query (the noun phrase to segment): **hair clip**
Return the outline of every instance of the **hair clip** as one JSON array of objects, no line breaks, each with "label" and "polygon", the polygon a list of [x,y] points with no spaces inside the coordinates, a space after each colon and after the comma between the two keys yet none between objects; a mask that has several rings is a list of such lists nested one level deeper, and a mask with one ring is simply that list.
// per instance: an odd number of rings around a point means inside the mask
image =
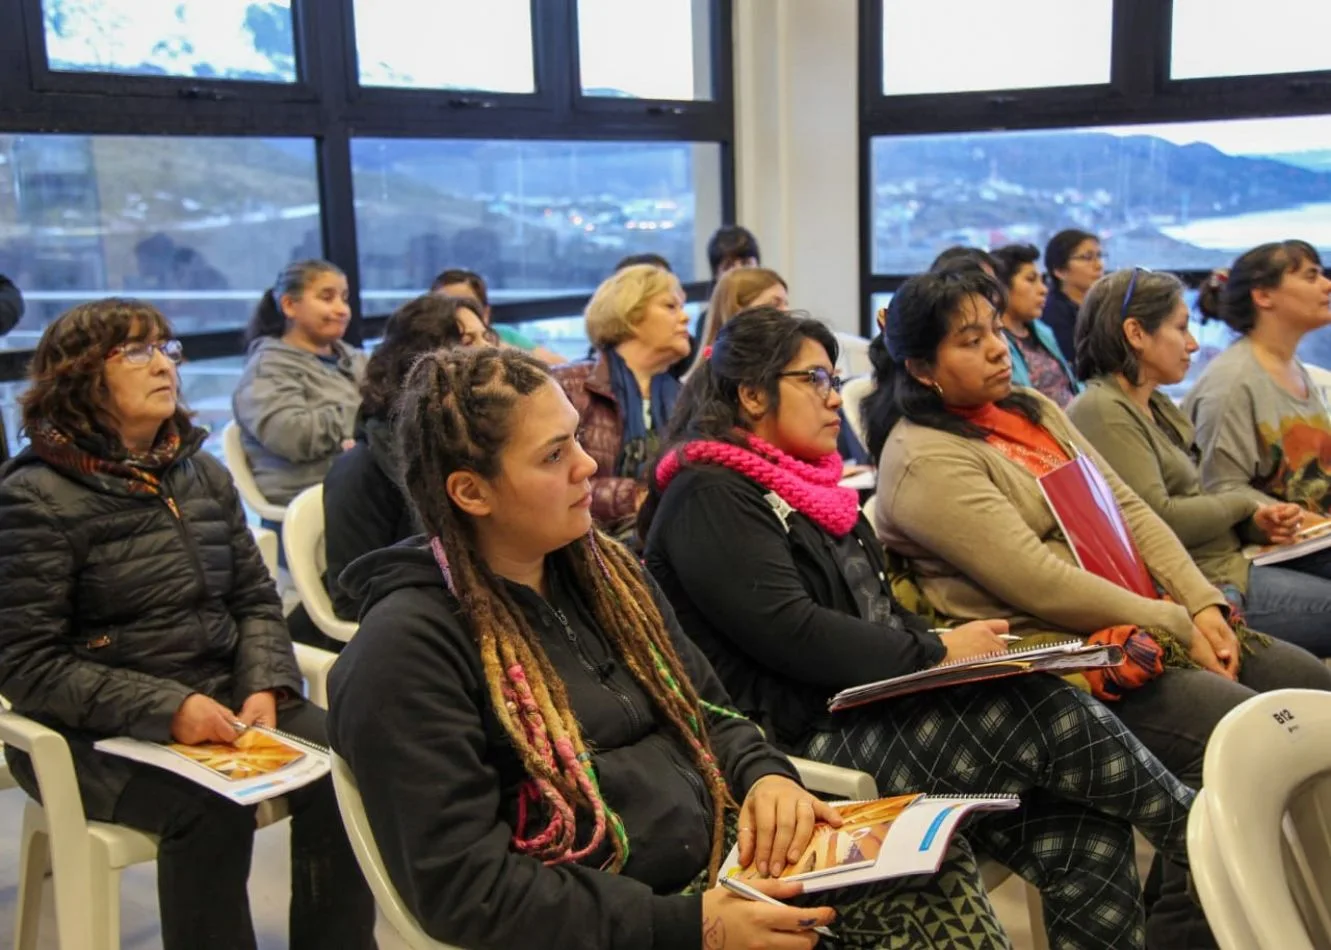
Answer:
[{"label": "hair clip", "polygon": [[710,360],[712,355],[713,349],[712,345],[707,345],[702,351],[701,355],[703,360],[706,361]]}]

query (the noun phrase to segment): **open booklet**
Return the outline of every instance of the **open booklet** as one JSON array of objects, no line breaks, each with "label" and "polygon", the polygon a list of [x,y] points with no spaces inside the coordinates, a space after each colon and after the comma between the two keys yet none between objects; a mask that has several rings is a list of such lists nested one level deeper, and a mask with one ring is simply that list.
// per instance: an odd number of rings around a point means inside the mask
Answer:
[{"label": "open booklet", "polygon": [[942,663],[927,669],[846,689],[836,694],[829,703],[829,710],[833,712],[873,702],[938,688],[1037,672],[1053,672],[1061,675],[1087,669],[1117,666],[1125,660],[1122,648],[1111,644],[1088,644],[1076,638],[1058,642],[1023,648],[1016,647],[962,660]]},{"label": "open booklet", "polygon": [[[954,832],[964,817],[977,810],[1010,810],[1020,805],[1016,795],[936,796],[916,793],[864,802],[835,803],[845,823],[837,830],[822,822],[816,823],[812,838],[800,858],[781,872],[780,879],[803,881],[805,892],[814,892],[906,875],[935,873],[940,866]],[[740,868],[737,845],[722,863],[721,876],[751,880],[759,876],[755,867]]]},{"label": "open booklet", "polygon": [[253,725],[245,730],[233,744],[209,743],[195,745],[161,744],[125,737],[107,739],[96,742],[94,747],[98,750],[170,771],[240,804],[253,804],[282,795],[308,784],[329,773],[331,765],[330,754],[326,748],[279,731]]},{"label": "open booklet", "polygon": [[1257,566],[1268,566],[1296,559],[1323,549],[1331,548],[1331,520],[1323,520],[1297,533],[1292,543],[1276,545],[1248,545],[1243,550],[1244,555]]}]

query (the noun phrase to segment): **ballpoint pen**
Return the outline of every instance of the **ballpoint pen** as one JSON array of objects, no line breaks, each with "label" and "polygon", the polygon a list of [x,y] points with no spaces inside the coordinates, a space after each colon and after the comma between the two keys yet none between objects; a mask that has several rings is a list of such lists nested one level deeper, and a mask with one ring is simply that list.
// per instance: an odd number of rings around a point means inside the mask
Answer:
[{"label": "ballpoint pen", "polygon": [[[1023,638],[1019,635],[1008,633],[996,634],[998,638],[1006,642],[1015,642]],[[938,635],[947,633],[956,628],[933,628],[928,632]]]},{"label": "ballpoint pen", "polygon": [[[719,882],[722,887],[741,897],[749,900],[763,902],[777,906],[790,906],[765,894],[742,881],[732,877],[720,877]],[[834,938],[833,932],[825,926],[814,926],[809,929],[822,936]]]}]

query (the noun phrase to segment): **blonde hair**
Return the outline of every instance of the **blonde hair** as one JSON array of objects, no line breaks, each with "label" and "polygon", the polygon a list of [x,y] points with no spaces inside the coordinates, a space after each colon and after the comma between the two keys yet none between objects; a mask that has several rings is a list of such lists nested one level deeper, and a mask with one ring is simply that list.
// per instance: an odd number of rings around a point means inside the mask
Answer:
[{"label": "blonde hair", "polygon": [[634,329],[643,318],[649,300],[663,293],[673,292],[682,296],[682,287],[675,275],[654,265],[644,264],[627,267],[613,274],[600,284],[584,311],[587,336],[592,345],[598,348],[613,347],[633,337]]},{"label": "blonde hair", "polygon": [[712,345],[721,328],[738,313],[750,306],[759,295],[777,284],[788,289],[788,285],[780,275],[771,269],[756,267],[744,267],[730,270],[718,280],[710,300],[706,322],[700,342],[701,348]]}]

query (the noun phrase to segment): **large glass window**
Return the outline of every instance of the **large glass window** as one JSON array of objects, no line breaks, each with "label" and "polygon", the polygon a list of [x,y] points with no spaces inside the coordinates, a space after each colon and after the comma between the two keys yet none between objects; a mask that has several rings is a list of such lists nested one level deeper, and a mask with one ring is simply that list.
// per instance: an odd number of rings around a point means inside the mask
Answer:
[{"label": "large glass window", "polygon": [[1326,39],[1331,32],[1331,4],[1323,0],[1266,0],[1257,6],[1250,0],[1173,0],[1171,75],[1173,79],[1279,74],[1331,69],[1331,47]]},{"label": "large glass window", "polygon": [[716,144],[626,142],[572,142],[363,139],[351,143],[363,310],[368,314],[384,313],[428,288],[435,274],[448,267],[466,267],[481,273],[489,283],[492,303],[591,292],[625,254],[652,252],[666,256],[684,283],[706,273],[704,243],[721,222],[720,151]]},{"label": "large glass window", "polygon": [[916,0],[882,0],[882,93],[889,96],[913,94],[1090,85],[1110,82],[1113,0],[1009,0],[1000,4],[989,0],[949,0],[945,3]]},{"label": "large glass window", "polygon": [[57,71],[111,73],[291,83],[297,79],[290,0],[41,0],[49,68]]},{"label": "large glass window", "polygon": [[938,251],[953,243],[991,247],[1014,241],[1043,244],[1052,234],[1064,228],[1080,228],[1100,235],[1110,267],[1141,265],[1158,268],[1205,269],[1225,265],[1240,252],[1265,241],[1297,236],[1323,247],[1331,246],[1331,116],[1077,129],[878,137],[872,143],[872,268],[878,274],[910,274],[926,268]]},{"label": "large glass window", "polygon": [[162,309],[180,335],[243,327],[258,297],[288,260],[321,254],[320,215],[313,142],[285,139],[0,134],[0,269],[24,291],[28,311],[17,328],[0,340],[0,347],[22,350],[34,347],[43,327],[55,316],[77,303],[115,294],[143,297]]},{"label": "large glass window", "polygon": [[354,0],[356,44],[360,83],[366,86],[468,90],[502,93],[531,93],[535,91],[532,45],[531,0],[363,0]]},{"label": "large glass window", "polygon": [[582,92],[587,96],[682,100],[704,100],[712,98],[710,11],[710,0],[578,0],[578,30]]}]

